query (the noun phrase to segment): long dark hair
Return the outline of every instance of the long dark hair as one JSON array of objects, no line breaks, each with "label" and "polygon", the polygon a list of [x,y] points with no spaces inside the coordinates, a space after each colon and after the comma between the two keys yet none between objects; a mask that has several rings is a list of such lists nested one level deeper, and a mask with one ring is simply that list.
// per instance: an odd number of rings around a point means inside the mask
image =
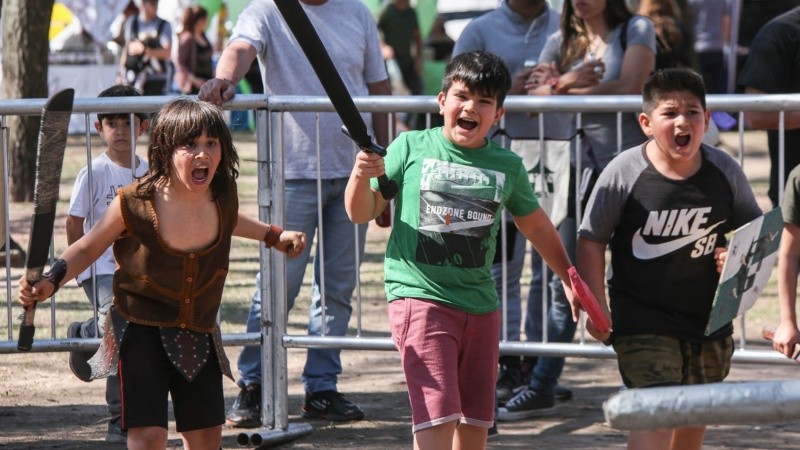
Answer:
[{"label": "long dark hair", "polygon": [[[561,29],[563,40],[561,48],[561,56],[558,69],[564,74],[579,59],[583,58],[589,45],[588,33],[582,19],[576,16],[570,0],[565,0],[561,17]],[[625,0],[607,0],[603,13],[607,29],[611,30],[630,19],[633,15],[626,5]]]},{"label": "long dark hair", "polygon": [[642,0],[639,9],[639,13],[650,18],[654,25],[655,30],[660,42],[668,50],[673,50],[681,47],[683,35],[679,24],[684,20],[679,6],[675,0]]},{"label": "long dark hair", "polygon": [[208,13],[204,7],[197,5],[192,5],[187,7],[184,11],[182,26],[182,30],[194,33],[194,27],[200,20],[208,17]]},{"label": "long dark hair", "polygon": [[152,196],[156,185],[170,178],[172,163],[172,156],[176,148],[193,143],[205,131],[206,135],[219,140],[221,151],[221,159],[211,182],[212,198],[216,199],[226,194],[230,186],[238,176],[238,166],[239,160],[228,128],[221,110],[213,104],[184,97],[180,97],[165,104],[155,115],[148,145],[148,161],[150,169],[137,189],[138,195],[148,198]]}]

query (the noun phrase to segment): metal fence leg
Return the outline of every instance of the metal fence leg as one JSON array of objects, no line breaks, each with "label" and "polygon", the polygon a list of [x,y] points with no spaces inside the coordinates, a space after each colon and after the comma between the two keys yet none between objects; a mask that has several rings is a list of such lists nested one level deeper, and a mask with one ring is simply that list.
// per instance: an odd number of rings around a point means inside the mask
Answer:
[{"label": "metal fence leg", "polygon": [[[237,435],[236,443],[242,446],[271,446],[287,442],[311,433],[313,428],[309,423],[288,424],[288,372],[287,351],[282,339],[287,330],[286,279],[285,255],[262,248],[260,260],[263,264],[261,293],[262,304],[262,428],[246,431]],[[259,189],[258,198],[260,220],[280,224],[284,223],[283,172],[283,146],[280,132],[276,135],[277,145],[270,146],[269,110],[256,110],[257,149]],[[282,116],[278,115],[274,129],[281,130]]]}]

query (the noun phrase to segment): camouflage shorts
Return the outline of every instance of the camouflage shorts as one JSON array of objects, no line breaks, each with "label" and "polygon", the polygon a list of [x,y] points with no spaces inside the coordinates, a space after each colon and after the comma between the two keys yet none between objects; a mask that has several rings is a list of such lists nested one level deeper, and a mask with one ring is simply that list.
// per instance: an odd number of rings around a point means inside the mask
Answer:
[{"label": "camouflage shorts", "polygon": [[615,336],[613,347],[617,354],[619,370],[625,385],[629,388],[636,388],[652,386],[703,384],[723,381],[729,373],[734,346],[731,336],[716,341],[703,343],[690,343],[666,336],[652,335]]}]

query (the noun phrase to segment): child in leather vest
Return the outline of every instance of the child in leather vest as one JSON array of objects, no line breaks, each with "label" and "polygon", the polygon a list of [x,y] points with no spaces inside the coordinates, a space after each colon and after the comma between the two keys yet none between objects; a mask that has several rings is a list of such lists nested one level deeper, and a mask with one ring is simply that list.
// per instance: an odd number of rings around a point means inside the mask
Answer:
[{"label": "child in leather vest", "polygon": [[148,148],[149,171],[143,178],[119,190],[102,219],[83,237],[69,246],[34,286],[21,279],[19,300],[24,306],[47,299],[61,286],[82,272],[111,244],[119,267],[114,276],[114,300],[100,348],[91,361],[93,379],[115,373],[120,377],[123,402],[122,427],[128,431],[128,448],[167,448],[168,394],[172,397],[177,430],[182,435],[185,449],[220,448],[222,425],[225,421],[222,374],[232,377],[216,321],[229,262],[231,235],[263,241],[268,248],[275,248],[293,258],[302,252],[306,235],[254,220],[239,212],[236,184],[238,157],[221,110],[211,104],[182,97],[166,104],[155,116]]}]

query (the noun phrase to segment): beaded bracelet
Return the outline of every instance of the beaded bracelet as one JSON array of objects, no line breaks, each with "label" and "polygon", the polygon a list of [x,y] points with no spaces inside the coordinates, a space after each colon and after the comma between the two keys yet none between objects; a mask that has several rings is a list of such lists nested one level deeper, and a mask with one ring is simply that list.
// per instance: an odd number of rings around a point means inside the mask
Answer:
[{"label": "beaded bracelet", "polygon": [[271,248],[275,246],[279,242],[280,236],[283,231],[278,225],[270,224],[266,233],[263,240],[267,248]]}]

